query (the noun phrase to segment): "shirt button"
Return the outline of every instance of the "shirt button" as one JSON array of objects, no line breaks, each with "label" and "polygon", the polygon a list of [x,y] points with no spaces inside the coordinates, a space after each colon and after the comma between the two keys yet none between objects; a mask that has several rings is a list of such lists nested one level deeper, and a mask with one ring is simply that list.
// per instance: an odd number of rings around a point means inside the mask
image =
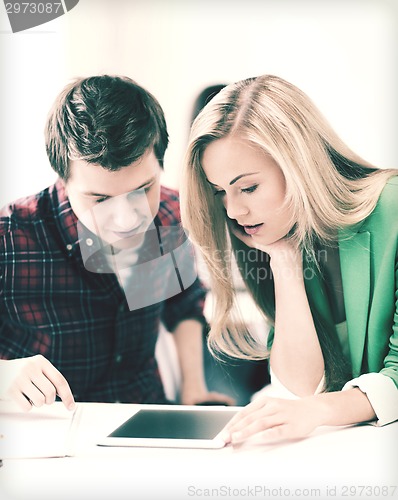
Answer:
[{"label": "shirt button", "polygon": [[122,360],[122,354],[121,356],[120,354],[116,356],[115,359],[116,363],[120,363]]},{"label": "shirt button", "polygon": [[67,244],[66,249],[69,251],[71,251],[73,247],[71,244]]},{"label": "shirt button", "polygon": [[87,238],[86,241],[87,246],[92,246],[93,244],[93,240],[91,238]]}]

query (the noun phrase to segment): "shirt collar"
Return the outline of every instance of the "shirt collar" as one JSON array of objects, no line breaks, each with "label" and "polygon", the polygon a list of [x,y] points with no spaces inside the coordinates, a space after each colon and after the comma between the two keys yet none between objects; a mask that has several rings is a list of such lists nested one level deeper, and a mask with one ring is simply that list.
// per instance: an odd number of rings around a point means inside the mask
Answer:
[{"label": "shirt collar", "polygon": [[52,199],[55,218],[64,245],[69,253],[73,253],[79,248],[79,240],[77,228],[77,218],[72,209],[67,195],[64,183],[61,179],[58,179],[52,189],[51,197]]}]

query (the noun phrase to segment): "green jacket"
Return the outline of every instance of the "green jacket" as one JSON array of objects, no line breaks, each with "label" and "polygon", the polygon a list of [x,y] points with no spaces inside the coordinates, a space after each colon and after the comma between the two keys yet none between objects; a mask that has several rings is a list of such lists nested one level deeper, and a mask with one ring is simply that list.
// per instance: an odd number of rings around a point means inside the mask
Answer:
[{"label": "green jacket", "polygon": [[[398,388],[398,177],[393,177],[386,185],[373,212],[360,223],[340,231],[339,236],[340,259],[345,307],[353,377],[356,377],[365,372],[379,372],[391,377]],[[327,298],[319,280],[315,278],[306,281],[307,295],[311,298],[325,321],[333,322]]]}]

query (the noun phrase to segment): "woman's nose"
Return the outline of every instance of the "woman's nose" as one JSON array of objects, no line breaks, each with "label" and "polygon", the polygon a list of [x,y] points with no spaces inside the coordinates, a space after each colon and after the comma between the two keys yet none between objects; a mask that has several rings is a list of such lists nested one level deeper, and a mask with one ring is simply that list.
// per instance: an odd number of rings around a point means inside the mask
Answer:
[{"label": "woman's nose", "polygon": [[231,219],[239,219],[239,217],[247,215],[249,211],[247,205],[240,200],[238,200],[235,198],[225,198],[224,202],[228,217]]}]

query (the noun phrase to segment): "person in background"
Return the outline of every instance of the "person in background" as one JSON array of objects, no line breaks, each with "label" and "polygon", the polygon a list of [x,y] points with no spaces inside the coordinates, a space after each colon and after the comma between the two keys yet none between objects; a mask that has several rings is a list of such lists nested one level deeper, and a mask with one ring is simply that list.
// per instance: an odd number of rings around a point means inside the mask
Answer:
[{"label": "person in background", "polygon": [[149,92],[127,77],[102,75],[78,79],[65,87],[56,100],[49,114],[45,129],[45,143],[50,164],[59,177],[55,184],[39,193],[11,203],[0,211],[0,398],[13,400],[24,410],[53,403],[58,395],[68,409],[73,409],[76,401],[148,403],[167,403],[154,352],[161,321],[174,335],[182,374],[181,403],[190,404],[212,401],[228,404],[232,400],[221,394],[208,392],[204,379],[202,354],[203,304],[206,291],[196,276],[193,257],[181,228],[178,197],[175,191],[161,186],[161,176],[168,137],[164,114],[158,102]]},{"label": "person in background", "polygon": [[[377,169],[352,152],[336,134],[309,98],[298,88],[279,77],[267,75],[248,79],[229,85],[210,101],[193,123],[184,166],[184,179],[181,187],[182,221],[194,243],[200,247],[213,278],[212,289],[216,301],[214,318],[209,335],[209,342],[215,352],[222,352],[238,358],[260,359],[270,357],[271,390],[265,389],[226,426],[223,434],[227,442],[237,443],[252,437],[263,442],[304,437],[320,425],[344,425],[366,422],[383,425],[398,419],[398,286],[398,171],[394,169]],[[236,298],[232,282],[229,255],[233,252],[242,277],[258,306],[272,325],[267,344],[256,341],[236,318]]]},{"label": "person in background", "polygon": [[191,116],[191,120],[190,127],[191,127],[193,122],[196,118],[205,105],[216,95],[224,88],[228,85],[223,83],[217,83],[219,84],[214,84],[206,87],[198,94],[194,102]]}]

